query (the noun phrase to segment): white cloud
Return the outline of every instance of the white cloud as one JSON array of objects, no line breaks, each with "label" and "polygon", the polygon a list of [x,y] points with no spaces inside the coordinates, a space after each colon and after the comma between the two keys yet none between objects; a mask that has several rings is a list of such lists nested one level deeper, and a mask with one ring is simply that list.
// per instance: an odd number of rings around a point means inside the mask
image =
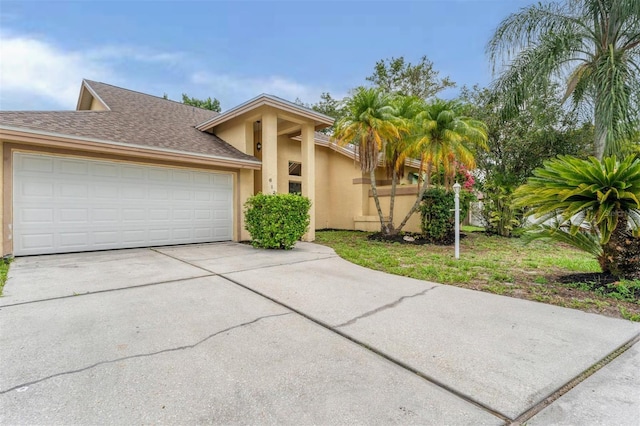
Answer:
[{"label": "white cloud", "polygon": [[[167,92],[184,93],[197,97],[214,97],[220,99],[223,109],[230,108],[265,92],[292,101],[298,98],[307,103],[314,103],[318,101],[322,92],[329,89],[304,84],[282,76],[238,76],[231,74],[219,74],[193,69],[204,69],[200,61],[190,61],[186,54],[179,52],[160,52],[140,46],[122,45],[104,45],[82,50],[67,49],[40,36],[29,35],[0,31],[0,110],[28,109],[32,110],[75,109],[81,81],[85,78],[104,82],[149,93],[159,90]],[[178,84],[174,81],[163,81],[162,75],[166,71],[175,80],[176,70],[190,77]],[[144,69],[152,70],[157,77],[153,79],[140,71]],[[342,94],[331,92],[334,98],[340,98]],[[139,79],[140,75],[146,75],[144,82]]]},{"label": "white cloud", "polygon": [[[25,100],[12,102],[12,98],[18,97],[22,98],[29,97],[34,98],[33,109],[37,109],[37,98],[43,98],[63,108],[74,108],[76,103],[82,78],[90,78],[107,81],[114,78],[113,71],[105,64],[98,61],[90,61],[83,52],[66,51],[46,42],[30,36],[20,36],[0,34],[0,87],[2,91],[2,102],[8,106],[13,103],[23,105],[32,103]],[[2,109],[6,109],[5,105],[1,105]]]},{"label": "white cloud", "polygon": [[145,48],[129,46],[119,46],[109,45],[86,51],[86,58],[99,61],[112,60],[133,60],[138,62],[161,63],[172,65],[177,64],[185,57],[182,53],[160,52],[155,52]]},{"label": "white cloud", "polygon": [[329,91],[328,89],[306,85],[280,76],[258,77],[241,77],[225,74],[215,74],[207,72],[197,72],[191,75],[191,82],[196,85],[204,87],[209,95],[220,100],[224,110],[246,101],[263,93],[274,95],[293,102],[297,98],[307,103],[314,103],[320,100],[320,96],[323,91]]},{"label": "white cloud", "polygon": [[113,84],[124,84],[128,79],[122,71],[118,72],[130,62],[175,65],[180,62],[183,54],[177,53],[156,52],[148,49],[129,46],[117,46],[109,45],[78,51],[65,49],[37,36],[0,33],[0,109],[74,109],[76,104],[82,78],[97,80]]}]

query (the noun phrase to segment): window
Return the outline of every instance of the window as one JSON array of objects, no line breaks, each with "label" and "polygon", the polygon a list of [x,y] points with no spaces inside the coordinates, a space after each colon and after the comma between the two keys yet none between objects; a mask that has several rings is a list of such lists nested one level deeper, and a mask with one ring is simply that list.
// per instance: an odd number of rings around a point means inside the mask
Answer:
[{"label": "window", "polygon": [[292,176],[301,176],[301,164],[302,163],[289,161],[289,175]]},{"label": "window", "polygon": [[301,194],[302,192],[302,183],[300,182],[293,181],[289,181],[289,193],[292,194]]}]

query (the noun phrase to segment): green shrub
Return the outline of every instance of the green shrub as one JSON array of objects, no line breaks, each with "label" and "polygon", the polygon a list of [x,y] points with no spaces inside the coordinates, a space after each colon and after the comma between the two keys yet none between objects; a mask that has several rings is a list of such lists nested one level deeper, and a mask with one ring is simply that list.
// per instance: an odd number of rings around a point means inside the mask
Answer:
[{"label": "green shrub", "polygon": [[[454,210],[455,204],[454,195],[454,191],[448,191],[442,188],[431,188],[425,192],[421,206],[421,223],[422,233],[428,241],[438,244],[449,244],[453,242],[455,237],[455,214]],[[461,221],[467,216],[470,202],[475,198],[472,193],[465,191],[460,191],[460,217]]]},{"label": "green shrub", "polygon": [[486,232],[490,234],[495,234],[506,237],[511,237],[518,234],[521,230],[522,222],[522,210],[513,206],[513,187],[486,184],[484,190],[484,196],[481,213],[486,225]]},{"label": "green shrub", "polygon": [[245,227],[249,232],[252,238],[252,246],[257,247],[275,249],[291,249],[307,230],[310,221],[309,210],[312,204],[308,198],[291,194],[264,194],[260,193],[249,198],[245,204]]}]

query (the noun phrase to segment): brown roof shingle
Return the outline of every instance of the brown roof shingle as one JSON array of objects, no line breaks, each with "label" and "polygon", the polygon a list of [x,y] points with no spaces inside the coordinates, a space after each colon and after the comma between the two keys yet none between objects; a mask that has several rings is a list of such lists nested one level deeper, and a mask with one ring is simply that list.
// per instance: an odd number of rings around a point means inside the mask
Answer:
[{"label": "brown roof shingle", "polygon": [[209,119],[217,113],[157,97],[93,81],[86,81],[87,85],[108,105],[111,111],[0,111],[0,125],[54,133],[163,149],[167,149],[243,161],[259,161],[254,157],[243,153],[215,135],[195,130],[195,125]]}]

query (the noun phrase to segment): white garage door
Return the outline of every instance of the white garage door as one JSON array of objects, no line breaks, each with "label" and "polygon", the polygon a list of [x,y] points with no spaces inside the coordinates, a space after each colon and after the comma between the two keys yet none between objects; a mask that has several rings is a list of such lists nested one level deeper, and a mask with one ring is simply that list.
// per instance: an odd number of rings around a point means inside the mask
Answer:
[{"label": "white garage door", "polygon": [[42,254],[231,240],[232,236],[233,210],[233,187],[231,174],[211,172],[35,154],[15,153],[13,165],[13,234],[15,255]]}]

